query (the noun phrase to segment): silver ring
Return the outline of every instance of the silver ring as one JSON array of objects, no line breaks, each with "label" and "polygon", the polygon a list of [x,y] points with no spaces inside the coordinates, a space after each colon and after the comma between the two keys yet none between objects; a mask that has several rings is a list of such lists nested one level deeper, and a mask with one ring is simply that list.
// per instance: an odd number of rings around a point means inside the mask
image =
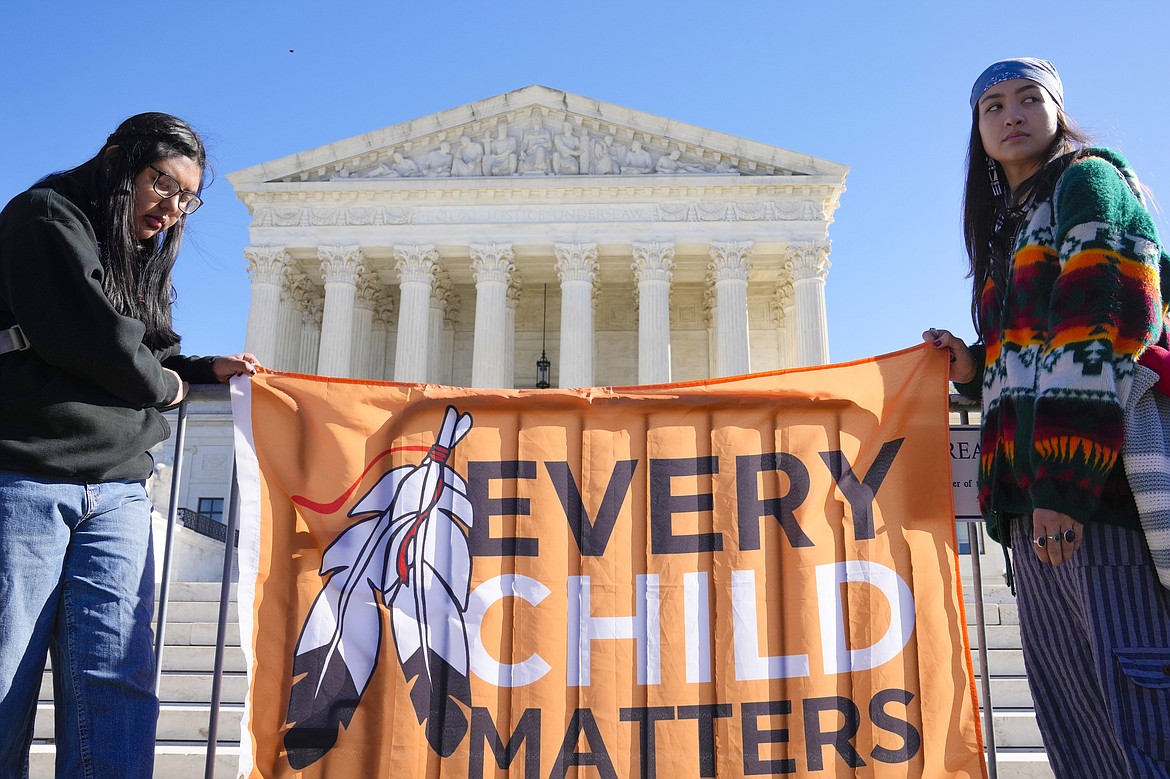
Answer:
[{"label": "silver ring", "polygon": [[1073,543],[1076,539],[1076,533],[1074,529],[1071,528],[1064,531],[1063,540],[1069,543]]},{"label": "silver ring", "polygon": [[1040,548],[1045,548],[1047,541],[1047,536],[1043,535],[1040,535],[1033,539],[1033,543]]},{"label": "silver ring", "polygon": [[1054,542],[1060,542],[1063,538],[1063,533],[1057,532],[1059,533],[1052,534],[1046,537],[1051,541]]}]

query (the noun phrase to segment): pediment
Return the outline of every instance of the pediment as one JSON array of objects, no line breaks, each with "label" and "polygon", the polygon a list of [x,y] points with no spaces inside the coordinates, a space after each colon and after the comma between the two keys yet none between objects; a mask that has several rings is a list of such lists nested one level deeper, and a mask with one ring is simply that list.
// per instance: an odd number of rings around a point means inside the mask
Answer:
[{"label": "pediment", "polygon": [[746,176],[789,177],[827,177],[843,182],[848,166],[541,86],[532,86],[362,135],[232,173],[228,177],[237,190],[263,184],[352,181],[393,183],[432,179],[538,179],[544,177],[659,177],[668,176],[733,177]]}]

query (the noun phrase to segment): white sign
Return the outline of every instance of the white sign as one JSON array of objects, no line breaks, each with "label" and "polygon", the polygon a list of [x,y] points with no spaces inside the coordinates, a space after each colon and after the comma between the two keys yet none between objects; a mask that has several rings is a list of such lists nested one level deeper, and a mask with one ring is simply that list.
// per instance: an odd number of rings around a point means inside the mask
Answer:
[{"label": "white sign", "polygon": [[980,431],[977,425],[956,425],[950,427],[950,453],[955,515],[957,520],[982,518],[978,503],[978,493],[977,482],[980,453]]}]

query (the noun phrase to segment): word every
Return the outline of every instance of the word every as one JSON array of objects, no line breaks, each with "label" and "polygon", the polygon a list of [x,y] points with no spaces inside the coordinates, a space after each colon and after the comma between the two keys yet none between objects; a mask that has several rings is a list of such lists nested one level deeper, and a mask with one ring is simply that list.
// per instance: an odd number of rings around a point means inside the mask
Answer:
[{"label": "word every", "polygon": [[[769,516],[778,522],[793,548],[813,547],[813,540],[801,529],[794,512],[808,499],[811,481],[807,466],[797,457],[784,451],[742,455],[735,457],[735,482],[739,548],[743,551],[760,549],[760,517]],[[677,494],[672,491],[672,479],[680,477],[712,476],[718,473],[719,457],[710,456],[687,458],[655,458],[649,460],[649,510],[650,552],[654,554],[688,554],[723,551],[723,533],[676,534],[673,525],[674,515],[714,511],[714,493]],[[468,495],[476,518],[469,540],[473,556],[539,556],[538,537],[491,537],[487,520],[492,516],[529,516],[532,512],[529,498],[490,498],[491,481],[537,479],[537,462],[529,460],[501,461],[470,461],[467,466]],[[595,518],[591,520],[582,501],[580,488],[566,461],[545,461],[544,468],[555,488],[565,517],[582,556],[603,556],[639,465],[639,460],[616,460]],[[851,508],[855,537],[861,541],[875,538],[872,504],[905,439],[897,439],[884,443],[867,473],[859,479],[842,451],[835,450],[818,453]],[[785,475],[790,486],[783,496],[761,499],[758,489],[759,474],[776,471]]]}]

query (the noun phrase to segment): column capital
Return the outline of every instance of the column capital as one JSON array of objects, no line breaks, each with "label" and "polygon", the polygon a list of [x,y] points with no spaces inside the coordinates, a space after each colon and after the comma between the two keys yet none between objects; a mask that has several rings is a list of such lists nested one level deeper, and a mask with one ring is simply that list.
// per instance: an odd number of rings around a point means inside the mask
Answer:
[{"label": "column capital", "polygon": [[491,243],[487,244],[470,244],[471,264],[477,283],[484,282],[490,282],[507,283],[510,276],[514,269],[514,255],[511,244],[500,244]]},{"label": "column capital", "polygon": [[264,283],[271,284],[282,284],[285,273],[292,263],[292,258],[284,246],[246,246],[244,250],[244,255],[247,262],[246,270],[252,284]]},{"label": "column capital", "polygon": [[451,281],[449,273],[442,267],[436,267],[430,293],[430,307],[444,311],[448,308],[453,291],[453,285]]},{"label": "column capital", "polygon": [[323,296],[317,296],[307,300],[302,309],[302,325],[320,328],[322,323],[324,308],[324,300]]},{"label": "column capital", "polygon": [[787,318],[787,311],[795,305],[795,290],[791,279],[785,275],[777,279],[775,290],[770,301],[770,311],[773,324],[779,327],[783,325]]},{"label": "column capital", "polygon": [[506,302],[508,307],[514,311],[517,307],[523,291],[523,279],[520,271],[515,271],[511,276],[508,286]]},{"label": "column capital", "polygon": [[633,255],[634,259],[632,265],[637,283],[645,281],[664,281],[668,283],[672,281],[674,263],[675,247],[674,243],[646,242],[648,243],[637,242],[633,243]]},{"label": "column capital", "polygon": [[347,283],[355,286],[359,275],[364,269],[364,256],[359,246],[355,245],[345,246],[318,246],[318,256],[325,283]]},{"label": "column capital", "polygon": [[304,311],[310,300],[318,295],[316,286],[306,274],[297,270],[289,270],[286,275],[285,286],[291,299],[298,310]]},{"label": "column capital", "polygon": [[356,280],[356,288],[355,305],[373,311],[376,307],[378,298],[383,292],[383,285],[377,275],[363,266],[359,271]]},{"label": "column capital", "polygon": [[828,258],[831,248],[831,243],[827,241],[792,243],[787,248],[787,259],[785,263],[786,268],[795,280],[816,279],[824,280],[827,276],[828,269],[831,265]]},{"label": "column capital", "polygon": [[398,245],[393,248],[394,256],[396,261],[395,266],[400,283],[420,283],[430,285],[439,256],[434,246],[430,244],[420,244],[416,245]]},{"label": "column capital", "polygon": [[558,243],[554,245],[556,260],[555,267],[559,280],[563,283],[575,281],[588,283],[592,285],[595,281],[598,268],[597,255],[597,244],[591,243]]},{"label": "column capital", "polygon": [[393,299],[387,290],[383,289],[377,295],[374,302],[374,308],[375,322],[384,326],[389,326],[396,323],[395,314],[395,307]]},{"label": "column capital", "polygon": [[709,252],[710,260],[708,266],[715,283],[726,280],[733,280],[746,281],[751,267],[751,260],[753,245],[752,241],[729,241],[725,242],[714,242],[710,245]]},{"label": "column capital", "polygon": [[709,271],[703,291],[703,306],[705,325],[710,326],[713,324],[715,311],[717,307],[717,298],[715,292],[715,278]]}]

